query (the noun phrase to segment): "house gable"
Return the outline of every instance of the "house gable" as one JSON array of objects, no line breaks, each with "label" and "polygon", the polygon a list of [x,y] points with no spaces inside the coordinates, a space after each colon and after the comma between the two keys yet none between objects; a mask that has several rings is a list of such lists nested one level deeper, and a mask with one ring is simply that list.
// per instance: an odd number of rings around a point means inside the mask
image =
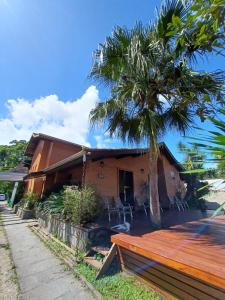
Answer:
[{"label": "house gable", "polygon": [[31,173],[40,171],[72,155],[82,150],[82,146],[77,144],[72,143],[62,140],[51,137],[41,134],[34,134],[31,138],[28,144],[25,154],[32,156],[32,160],[29,172]]}]

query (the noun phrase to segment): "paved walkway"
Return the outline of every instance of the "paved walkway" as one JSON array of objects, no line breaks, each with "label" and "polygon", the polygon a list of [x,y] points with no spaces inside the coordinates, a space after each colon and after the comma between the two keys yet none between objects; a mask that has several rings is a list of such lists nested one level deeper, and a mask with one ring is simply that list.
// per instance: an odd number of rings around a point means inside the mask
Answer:
[{"label": "paved walkway", "polygon": [[70,300],[74,299],[77,300],[94,300],[93,296],[87,288],[82,286],[81,282],[73,277],[70,271],[65,271],[61,261],[54,256],[44,245],[37,236],[35,236],[27,226],[30,221],[26,220],[21,220],[15,215],[10,213],[8,209],[4,207],[0,207],[2,213],[2,217],[8,238],[17,272],[19,284],[21,289],[21,296],[23,300],[51,300],[55,299]]}]

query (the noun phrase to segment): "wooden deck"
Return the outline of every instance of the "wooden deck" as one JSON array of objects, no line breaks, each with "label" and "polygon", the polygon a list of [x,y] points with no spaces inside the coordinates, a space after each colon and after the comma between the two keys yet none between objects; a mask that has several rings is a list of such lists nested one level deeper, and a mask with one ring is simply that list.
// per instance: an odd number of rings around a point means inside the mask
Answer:
[{"label": "wooden deck", "polygon": [[142,234],[130,235],[122,233],[112,236],[112,242],[116,243],[119,248],[120,256],[123,267],[143,278],[156,286],[180,299],[225,299],[225,216],[221,215],[214,218],[205,218],[175,226],[165,229]]}]

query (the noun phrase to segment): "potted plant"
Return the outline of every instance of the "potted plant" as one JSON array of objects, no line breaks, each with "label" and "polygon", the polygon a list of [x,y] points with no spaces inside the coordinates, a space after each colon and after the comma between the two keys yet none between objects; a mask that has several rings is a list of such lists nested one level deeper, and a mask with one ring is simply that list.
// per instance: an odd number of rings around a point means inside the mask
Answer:
[{"label": "potted plant", "polygon": [[35,216],[35,210],[34,210],[36,202],[37,202],[38,198],[37,194],[36,194],[32,192],[29,192],[25,194],[23,198],[20,202],[20,207],[18,208],[18,212],[17,214],[23,219],[27,219],[34,218]]}]

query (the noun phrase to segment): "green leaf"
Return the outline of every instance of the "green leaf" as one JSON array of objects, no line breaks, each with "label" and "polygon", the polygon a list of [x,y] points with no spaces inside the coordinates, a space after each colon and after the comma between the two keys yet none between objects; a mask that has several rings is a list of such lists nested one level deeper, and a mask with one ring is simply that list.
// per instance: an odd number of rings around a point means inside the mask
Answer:
[{"label": "green leaf", "polygon": [[219,25],[218,24],[218,20],[217,18],[214,22],[212,27],[213,27],[214,32],[217,32]]},{"label": "green leaf", "polygon": [[204,94],[203,96],[203,100],[207,102],[211,102],[209,101],[211,100],[208,94]]},{"label": "green leaf", "polygon": [[192,5],[190,8],[190,10],[194,11],[198,11],[199,9],[199,5]]},{"label": "green leaf", "polygon": [[166,32],[166,36],[173,36],[177,34],[177,32],[175,31],[171,31],[167,33]]},{"label": "green leaf", "polygon": [[177,16],[173,15],[172,18],[172,22],[175,27],[177,26],[180,30],[182,27],[182,23],[181,19]]},{"label": "green leaf", "polygon": [[184,174],[191,174],[202,173],[207,172],[207,169],[195,169],[191,170],[187,170],[180,173]]},{"label": "green leaf", "polygon": [[200,31],[199,35],[201,36],[205,31],[206,27],[205,23],[201,28]]}]

